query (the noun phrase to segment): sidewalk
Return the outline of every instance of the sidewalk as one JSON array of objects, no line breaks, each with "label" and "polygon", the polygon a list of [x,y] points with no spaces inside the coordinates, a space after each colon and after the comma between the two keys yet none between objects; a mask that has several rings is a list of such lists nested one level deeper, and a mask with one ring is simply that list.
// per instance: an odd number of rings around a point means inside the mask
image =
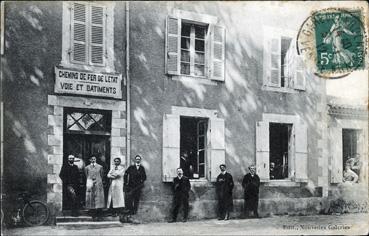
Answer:
[{"label": "sidewalk", "polygon": [[277,235],[297,235],[309,234],[322,235],[367,235],[369,226],[368,220],[369,214],[360,213],[361,214],[328,215],[300,216],[277,216],[259,219],[236,219],[227,221],[209,220],[172,223],[149,223],[136,225],[132,224],[121,224],[123,226],[106,228],[90,228],[86,227],[74,228],[51,226],[32,227],[4,230],[2,235]]}]

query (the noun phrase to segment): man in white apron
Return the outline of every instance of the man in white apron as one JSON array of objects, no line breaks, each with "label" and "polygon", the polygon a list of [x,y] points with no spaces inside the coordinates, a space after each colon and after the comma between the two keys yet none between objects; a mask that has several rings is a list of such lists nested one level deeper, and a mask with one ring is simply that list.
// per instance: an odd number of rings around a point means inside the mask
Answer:
[{"label": "man in white apron", "polygon": [[123,185],[124,181],[123,179],[124,171],[124,167],[120,165],[122,160],[118,157],[114,159],[114,165],[111,169],[107,175],[107,176],[111,181],[108,194],[107,207],[110,208],[112,204],[112,206],[114,210],[113,213],[115,216],[119,213],[121,212],[121,207],[122,209],[125,205],[123,189]]}]

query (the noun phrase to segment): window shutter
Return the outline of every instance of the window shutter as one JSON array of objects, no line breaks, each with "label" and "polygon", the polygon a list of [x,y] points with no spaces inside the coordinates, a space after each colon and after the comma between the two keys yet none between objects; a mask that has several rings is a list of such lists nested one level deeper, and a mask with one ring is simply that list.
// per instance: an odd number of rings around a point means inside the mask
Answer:
[{"label": "window shutter", "polygon": [[86,63],[87,59],[87,22],[88,18],[87,14],[88,10],[87,8],[87,4],[83,3],[75,3],[73,4],[72,13],[73,11],[72,18],[72,25],[71,23],[72,29],[72,60],[73,62],[82,63]]},{"label": "window shutter", "polygon": [[180,165],[180,118],[178,115],[174,115],[166,114],[163,118],[163,145],[162,174],[162,178],[163,182],[172,182],[173,178],[177,176],[176,170]]},{"label": "window shutter", "polygon": [[166,73],[169,74],[175,75],[179,75],[180,65],[180,55],[179,51],[180,45],[180,19],[173,17],[169,16],[167,17],[166,26],[166,52],[165,56],[166,68]]},{"label": "window shutter", "polygon": [[263,182],[268,182],[269,180],[269,122],[257,122],[256,127],[256,172],[259,176],[260,180]]},{"label": "window shutter", "polygon": [[307,182],[308,180],[307,167],[308,165],[307,160],[308,162],[307,137],[307,125],[304,123],[297,123],[295,129],[294,128],[295,134],[295,162],[294,160],[295,166],[295,181],[298,182]]},{"label": "window shutter", "polygon": [[104,61],[105,51],[104,45],[105,43],[105,37],[104,37],[106,17],[105,9],[104,7],[93,4],[90,9],[90,16],[91,22],[90,27],[91,25],[90,32],[90,63],[94,65],[103,65],[105,60]]},{"label": "window shutter", "polygon": [[212,29],[211,34],[211,39],[212,44],[211,51],[211,79],[220,81],[224,81],[225,75],[225,28],[221,26],[215,25],[214,26],[210,28]]},{"label": "window shutter", "polygon": [[214,118],[210,119],[210,137],[211,141],[210,160],[210,181],[215,182],[217,177],[220,172],[219,165],[225,163],[225,126],[224,119],[217,118]]},{"label": "window shutter", "polygon": [[295,63],[294,80],[294,88],[300,90],[305,90],[306,79],[304,71],[304,65],[302,57],[296,55],[294,59],[295,59]]},{"label": "window shutter", "polygon": [[343,164],[342,143],[342,128],[337,127],[333,127],[331,128],[330,137],[330,145],[332,154],[331,159],[331,183],[340,183],[342,182],[343,174]]}]

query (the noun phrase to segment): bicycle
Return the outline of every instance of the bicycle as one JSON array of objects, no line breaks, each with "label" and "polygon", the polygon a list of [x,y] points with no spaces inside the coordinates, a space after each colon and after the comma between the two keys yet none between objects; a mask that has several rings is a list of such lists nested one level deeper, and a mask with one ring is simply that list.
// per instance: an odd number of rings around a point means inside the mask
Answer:
[{"label": "bicycle", "polygon": [[[10,218],[11,223],[16,226],[23,222],[29,226],[39,226],[44,224],[48,221],[50,213],[48,208],[46,204],[41,201],[37,200],[31,200],[30,194],[25,192],[18,194],[17,203],[22,201],[24,205],[20,206],[17,204],[19,206],[16,210],[16,214],[11,215]],[[4,217],[2,212],[2,217],[1,221],[3,222]],[[4,209],[5,214],[8,213]]]}]

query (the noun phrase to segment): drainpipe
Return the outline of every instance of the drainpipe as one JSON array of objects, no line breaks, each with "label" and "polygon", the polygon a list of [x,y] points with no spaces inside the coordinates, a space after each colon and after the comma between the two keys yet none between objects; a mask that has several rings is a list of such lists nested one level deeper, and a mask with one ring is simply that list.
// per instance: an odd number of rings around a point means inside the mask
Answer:
[{"label": "drainpipe", "polygon": [[129,2],[127,1],[125,2],[126,22],[126,45],[125,49],[126,53],[126,101],[126,119],[127,123],[126,128],[127,132],[126,145],[126,162],[127,166],[130,165],[130,144],[131,134],[130,128],[131,117],[130,119],[131,114],[130,109],[131,111],[130,104],[130,69],[129,44],[130,33],[129,22]]}]

